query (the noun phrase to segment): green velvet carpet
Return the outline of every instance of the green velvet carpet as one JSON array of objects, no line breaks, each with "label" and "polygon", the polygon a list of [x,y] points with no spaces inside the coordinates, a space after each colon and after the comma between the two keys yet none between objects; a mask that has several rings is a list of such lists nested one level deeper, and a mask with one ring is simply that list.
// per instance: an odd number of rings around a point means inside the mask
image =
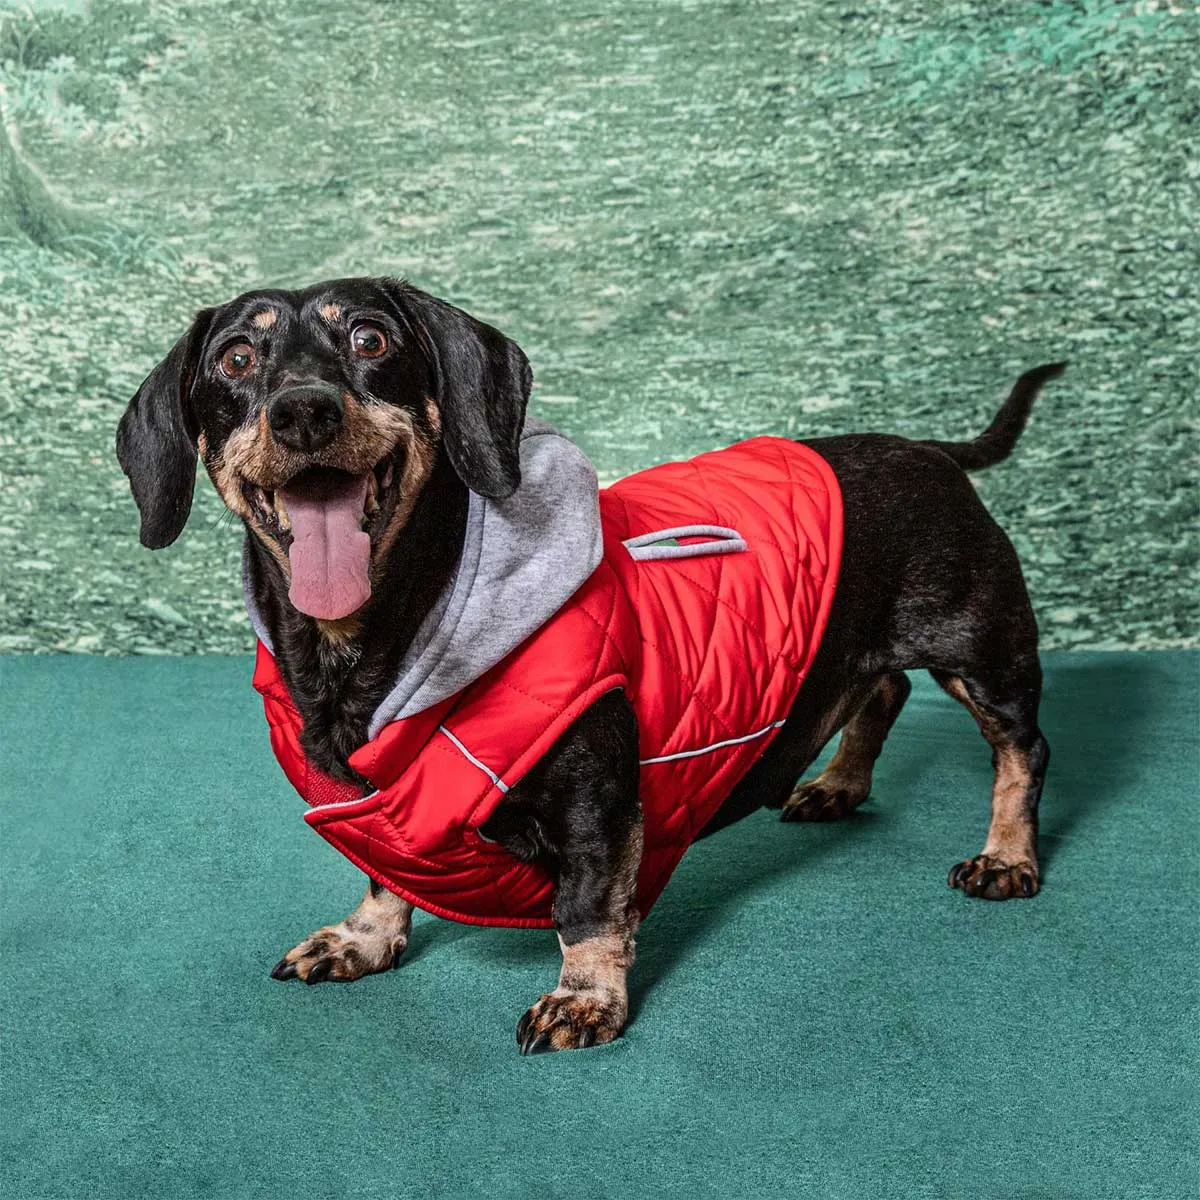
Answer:
[{"label": "green velvet carpet", "polygon": [[554,937],[419,920],[402,969],[347,986],[274,983],[267,970],[294,941],[356,903],[362,878],[301,823],[301,806],[271,758],[246,659],[0,659],[4,902],[2,1194],[7,1197],[906,1197],[1180,1197],[1196,1195],[1198,655],[1169,653],[1050,655],[1044,723],[1055,753],[1042,817],[1046,891],[1032,902],[973,902],[944,886],[947,867],[980,848],[987,818],[988,754],[966,715],[922,678],[880,761],[874,798],[857,818],[834,826],[783,826],[762,813],[693,850],[644,927],[633,985],[634,1021],[623,1040],[604,1049],[521,1060],[512,1037],[517,1017],[556,977]]}]

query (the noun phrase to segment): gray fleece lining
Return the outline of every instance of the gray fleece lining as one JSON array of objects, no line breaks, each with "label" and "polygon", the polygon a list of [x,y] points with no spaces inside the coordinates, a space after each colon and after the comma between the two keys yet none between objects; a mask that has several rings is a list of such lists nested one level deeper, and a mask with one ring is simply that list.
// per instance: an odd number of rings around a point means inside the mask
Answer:
[{"label": "gray fleece lining", "polygon": [[[514,495],[502,501],[470,494],[463,550],[454,578],[423,623],[398,668],[396,684],[373,715],[367,734],[372,739],[392,720],[410,717],[457,693],[485,673],[553,616],[596,568],[603,554],[596,472],[581,450],[549,425],[529,419],[523,429],[520,445],[522,482]],[[252,628],[269,651],[273,648],[250,591],[248,557],[243,558],[244,597]]]}]

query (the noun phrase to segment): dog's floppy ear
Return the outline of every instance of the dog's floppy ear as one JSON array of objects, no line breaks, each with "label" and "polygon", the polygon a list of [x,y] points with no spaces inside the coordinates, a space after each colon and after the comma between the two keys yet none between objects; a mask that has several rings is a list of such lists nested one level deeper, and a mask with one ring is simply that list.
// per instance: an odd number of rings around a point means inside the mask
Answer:
[{"label": "dog's floppy ear", "polygon": [[519,441],[532,381],[532,372],[524,352],[502,333],[453,306],[402,283],[388,281],[389,292],[426,346],[442,423],[442,435],[451,464],[464,483],[475,493],[500,500],[513,494],[520,482]]},{"label": "dog's floppy ear", "polygon": [[215,310],[201,310],[190,329],[142,383],[119,422],[115,452],[128,479],[141,516],[140,542],[153,550],[170,545],[180,535],[190,512],[196,473],[196,429],[188,399],[200,350]]}]

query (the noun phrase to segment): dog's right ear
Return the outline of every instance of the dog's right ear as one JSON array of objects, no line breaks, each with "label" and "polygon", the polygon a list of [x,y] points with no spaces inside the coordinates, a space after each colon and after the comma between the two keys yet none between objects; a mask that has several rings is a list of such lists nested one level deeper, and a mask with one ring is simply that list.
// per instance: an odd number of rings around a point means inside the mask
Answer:
[{"label": "dog's right ear", "polygon": [[203,343],[215,309],[201,310],[190,329],[146,378],[128,406],[117,428],[116,455],[128,479],[141,517],[140,542],[154,550],[170,545],[180,535],[190,513],[196,473],[198,430],[190,408],[189,395]]}]

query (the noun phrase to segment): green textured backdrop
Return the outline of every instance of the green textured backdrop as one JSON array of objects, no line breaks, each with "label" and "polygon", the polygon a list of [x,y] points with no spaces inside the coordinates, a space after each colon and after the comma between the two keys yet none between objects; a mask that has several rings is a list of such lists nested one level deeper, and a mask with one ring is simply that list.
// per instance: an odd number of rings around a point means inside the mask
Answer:
[{"label": "green textured backdrop", "polygon": [[239,536],[207,489],[180,544],[154,557],[137,546],[133,506],[111,455],[112,428],[126,399],[198,307],[259,284],[297,284],[344,273],[397,272],[497,323],[525,346],[537,371],[535,410],[581,441],[605,477],[760,432],[814,435],[863,428],[959,437],[979,429],[1019,370],[1053,357],[1073,360],[1070,375],[1046,394],[1017,458],[978,483],[1020,550],[1051,647],[1176,646],[1196,639],[1198,597],[1194,425],[1200,321],[1196,295],[1200,18],[1195,5],[1074,0],[849,4],[426,0],[317,6],[274,0],[166,2],[21,7],[0,19],[0,487],[0,650],[188,652],[245,650],[251,642],[235,584]]}]

